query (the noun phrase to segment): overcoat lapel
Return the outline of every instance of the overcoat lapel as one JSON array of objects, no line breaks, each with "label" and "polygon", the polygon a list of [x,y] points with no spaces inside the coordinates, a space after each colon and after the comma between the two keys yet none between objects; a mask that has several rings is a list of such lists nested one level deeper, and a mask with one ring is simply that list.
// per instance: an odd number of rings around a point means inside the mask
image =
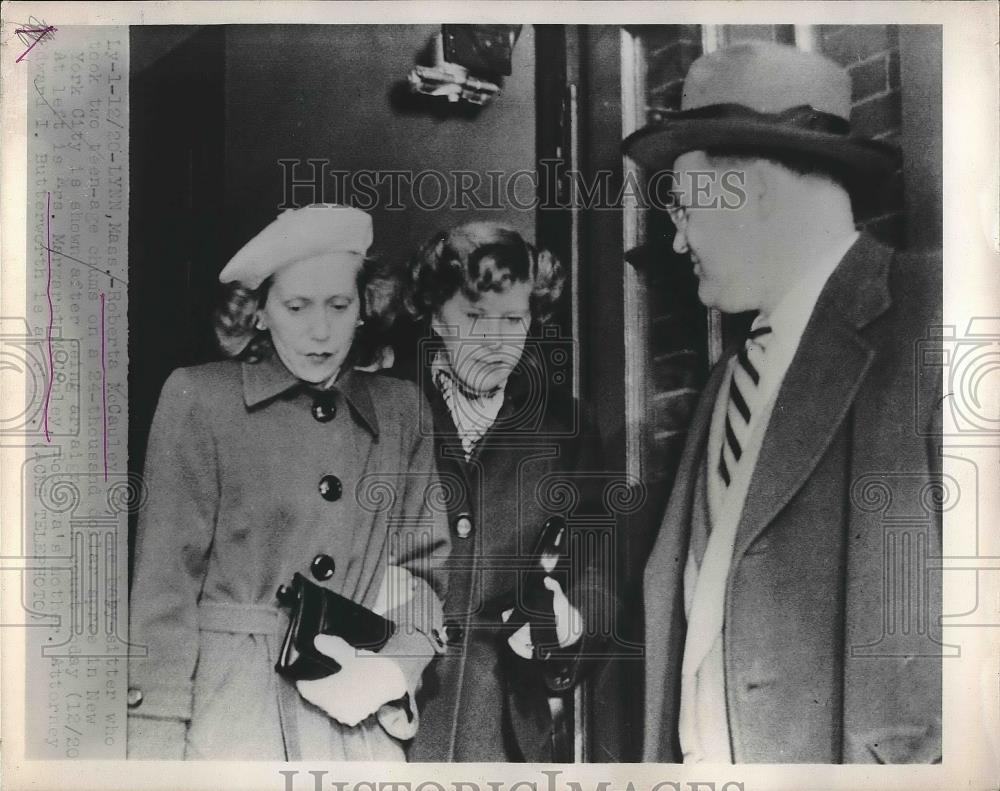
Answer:
[{"label": "overcoat lapel", "polygon": [[845,255],[822,292],[780,388],[747,493],[734,547],[734,558],[739,557],[767,527],[808,480],[852,404],[873,361],[875,349],[857,332],[889,308],[888,272],[892,251],[863,234]]}]

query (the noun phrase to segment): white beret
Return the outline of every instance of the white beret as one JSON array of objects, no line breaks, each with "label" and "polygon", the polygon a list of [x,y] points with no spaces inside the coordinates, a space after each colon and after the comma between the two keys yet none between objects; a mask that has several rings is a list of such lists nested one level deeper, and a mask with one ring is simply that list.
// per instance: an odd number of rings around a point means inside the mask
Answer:
[{"label": "white beret", "polygon": [[329,204],[314,204],[302,208],[285,211],[243,246],[225,266],[219,276],[220,282],[227,283],[236,281],[255,290],[267,278],[287,265],[328,253],[349,252],[364,255],[373,242],[372,218],[366,213],[356,208]]}]

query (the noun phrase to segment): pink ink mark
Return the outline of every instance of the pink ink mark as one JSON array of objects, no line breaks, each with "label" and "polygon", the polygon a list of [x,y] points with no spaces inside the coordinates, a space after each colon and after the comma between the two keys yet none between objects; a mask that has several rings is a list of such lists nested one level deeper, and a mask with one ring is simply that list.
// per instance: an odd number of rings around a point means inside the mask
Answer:
[{"label": "pink ink mark", "polygon": [[36,37],[32,43],[14,62],[20,63],[30,52],[45,36],[55,32],[57,29],[53,26],[47,26],[42,28],[19,28],[15,30],[15,34],[20,35],[35,35]]},{"label": "pink ink mark", "polygon": [[47,193],[46,214],[47,236],[47,275],[46,294],[48,305],[49,317],[47,335],[48,369],[49,369],[43,408],[43,425],[46,442],[51,442],[49,427],[48,412],[54,378],[54,361],[52,339],[54,320],[54,311],[51,293],[52,277],[51,236],[51,193]]},{"label": "pink ink mark", "polygon": [[108,479],[108,432],[107,409],[107,383],[106,360],[105,317],[105,293],[100,291],[101,325],[101,357],[102,391],[103,439],[103,457],[104,479],[106,483]]}]

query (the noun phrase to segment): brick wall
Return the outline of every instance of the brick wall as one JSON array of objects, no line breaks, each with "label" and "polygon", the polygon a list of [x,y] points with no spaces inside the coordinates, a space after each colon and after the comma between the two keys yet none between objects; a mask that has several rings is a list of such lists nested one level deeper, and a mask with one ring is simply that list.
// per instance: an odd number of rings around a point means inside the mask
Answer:
[{"label": "brick wall", "polygon": [[[657,252],[646,259],[645,273],[649,287],[649,344],[650,385],[648,411],[652,428],[649,478],[671,485],[690,419],[707,371],[706,315],[697,298],[697,285],[686,256],[675,256],[669,248],[674,227],[662,212],[650,211],[646,219],[646,239],[659,245]],[[898,33],[894,27],[833,25],[816,28],[818,50],[848,69],[853,82],[851,124],[855,133],[899,144],[901,105]],[[702,31],[698,24],[638,27],[646,56],[646,116],[651,123],[661,119],[663,111],[679,108],[684,76],[691,62],[701,54]],[[903,235],[902,179],[900,174],[887,188],[879,210],[864,213],[866,206],[856,205],[856,215],[860,226],[893,245],[901,245]],[[725,26],[722,37],[725,43],[758,39],[791,43],[793,36],[791,25]]]},{"label": "brick wall", "polygon": [[680,103],[683,78],[691,62],[701,54],[701,29],[699,25],[665,25],[642,28],[643,47],[646,54],[646,101],[649,120],[659,120],[659,109],[676,109]]},{"label": "brick wall", "polygon": [[[852,79],[852,94],[851,127],[854,134],[882,140],[898,146],[900,141],[902,108],[898,32],[896,26],[876,25],[829,25],[817,27],[818,50],[848,70]],[[902,246],[904,227],[902,176],[901,170],[886,188],[877,208],[857,207],[859,225],[874,235],[895,246]]]}]

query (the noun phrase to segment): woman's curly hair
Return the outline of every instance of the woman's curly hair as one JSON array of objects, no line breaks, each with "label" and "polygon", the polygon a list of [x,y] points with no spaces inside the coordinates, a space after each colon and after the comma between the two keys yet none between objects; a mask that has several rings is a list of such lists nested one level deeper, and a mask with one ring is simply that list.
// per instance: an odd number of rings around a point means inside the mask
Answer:
[{"label": "woman's curly hair", "polygon": [[[257,289],[250,289],[238,282],[227,284],[213,318],[214,329],[219,347],[224,356],[252,362],[271,352],[270,332],[256,328],[258,313],[264,306],[274,277],[266,279]],[[361,303],[361,314],[365,324],[356,333],[351,359],[358,364],[367,364],[369,357],[377,352],[382,334],[405,310],[405,298],[402,279],[390,266],[375,258],[366,258],[358,274],[357,285]]]},{"label": "woman's curly hair", "polygon": [[563,289],[565,278],[562,267],[554,255],[545,250],[538,251],[514,229],[494,222],[476,220],[436,234],[415,254],[410,263],[410,290],[407,306],[413,316],[425,319],[460,291],[473,302],[489,291],[499,292],[518,282],[529,282],[532,287],[530,302],[532,317],[535,322],[543,323],[549,319]]}]

